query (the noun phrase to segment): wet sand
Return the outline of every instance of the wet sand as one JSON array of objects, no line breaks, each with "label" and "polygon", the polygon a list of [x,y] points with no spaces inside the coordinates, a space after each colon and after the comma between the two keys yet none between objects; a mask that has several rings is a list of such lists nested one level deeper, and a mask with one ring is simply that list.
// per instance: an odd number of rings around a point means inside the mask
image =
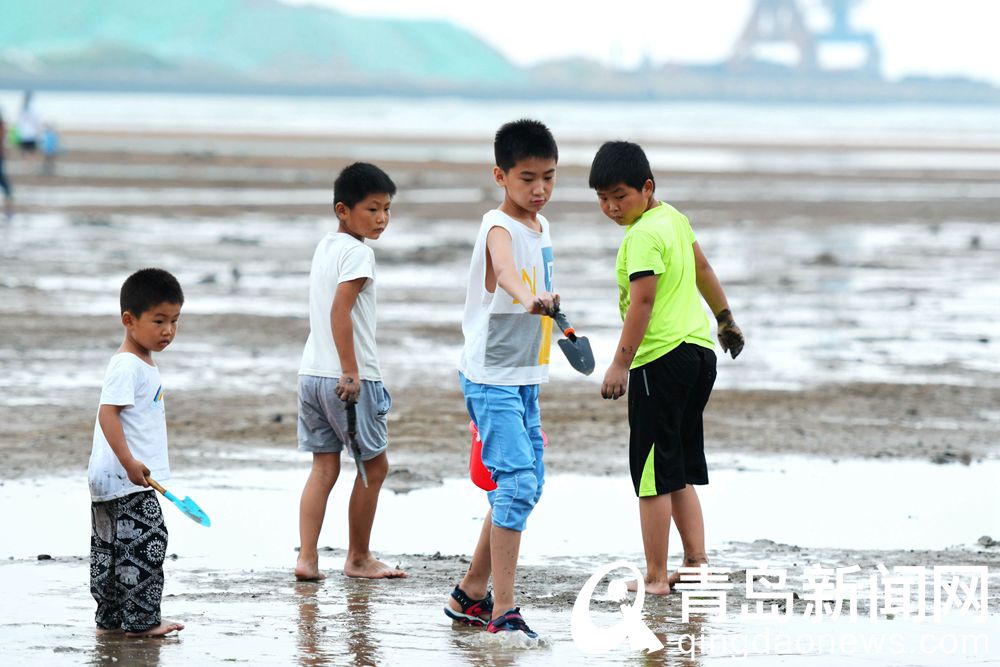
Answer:
[{"label": "wet sand", "polygon": [[[233,205],[226,196],[263,190],[283,194],[303,188],[327,190],[334,171],[350,160],[337,154],[361,143],[344,138],[67,132],[69,152],[53,178],[33,175],[34,166],[14,160],[20,214],[4,228],[0,370],[10,376],[0,432],[7,455],[0,460],[0,476],[32,475],[35,469],[84,467],[100,371],[121,335],[113,313],[119,278],[140,263],[170,265],[184,276],[188,298],[178,342],[163,358],[165,375],[173,374],[169,428],[174,465],[183,466],[188,449],[202,457],[230,446],[291,446],[294,442],[294,371],[308,325],[299,304],[314,240],[328,228],[329,204]],[[661,191],[693,189],[694,201],[669,199],[689,214],[727,287],[750,344],[741,361],[720,360],[720,382],[705,418],[709,447],[718,451],[801,453],[827,457],[897,457],[961,463],[1000,456],[1000,379],[995,362],[1000,315],[984,307],[995,290],[987,285],[1000,239],[995,223],[999,197],[951,198],[944,212],[934,200],[856,201],[842,187],[851,182],[882,189],[903,181],[916,190],[940,182],[955,191],[1000,176],[1000,150],[995,172],[876,170],[858,173],[668,173],[660,177]],[[452,371],[460,334],[461,282],[470,245],[470,227],[497,194],[479,165],[383,161],[401,187],[393,228],[375,247],[382,270],[396,272],[380,293],[379,343],[395,407],[391,416],[393,457],[427,483],[462,472],[466,420]],[[563,166],[550,214],[560,248],[561,288],[577,328],[613,341],[616,331],[613,285],[608,277],[619,233],[602,221],[591,198],[566,195],[585,189],[584,170]],[[618,472],[624,442],[624,405],[600,401],[597,382],[606,360],[600,358],[594,378],[558,374],[542,393],[545,424],[556,442],[550,462],[565,471]],[[227,363],[217,374],[225,390],[208,381],[178,388],[178,363],[189,374],[221,354]],[[896,257],[847,243],[841,235],[900,234]],[[805,181],[821,185],[825,196],[813,202],[776,200],[768,192]],[[182,193],[209,190],[211,205],[158,204],[155,200],[167,188]],[[50,390],[15,378],[27,368],[62,373],[72,379],[49,378]],[[128,206],[86,204],[95,192],[112,200],[133,186],[141,188]],[[719,201],[706,196],[729,188],[757,194],[750,200]],[[776,145],[785,152],[824,151],[835,156],[851,147]],[[765,233],[790,242],[786,248],[752,244]],[[473,201],[433,203],[458,189]],[[955,286],[931,290],[950,266]],[[745,152],[776,150],[775,145],[748,145]],[[787,375],[774,361],[782,363],[805,368]],[[274,176],[287,168],[297,175],[291,182]],[[74,313],[54,322],[60,308]],[[316,157],[316,143],[332,152]],[[856,345],[838,356],[838,345]]]},{"label": "wet sand", "polygon": [[[114,307],[120,278],[141,265],[158,264],[179,272],[188,296],[178,341],[159,361],[168,387],[167,410],[174,480],[213,473],[236,484],[245,471],[307,468],[295,451],[295,370],[308,325],[300,305],[313,245],[329,224],[329,185],[336,170],[354,158],[359,144],[340,137],[300,138],[68,133],[68,153],[53,177],[37,176],[34,165],[10,161],[20,213],[0,231],[0,482],[64,476],[83,487],[102,369],[121,338]],[[825,460],[906,460],[968,467],[1000,458],[999,312],[990,312],[1000,198],[988,188],[1000,179],[1000,159],[995,169],[854,168],[824,171],[657,171],[664,197],[688,213],[727,287],[749,342],[744,358],[720,361],[720,382],[706,413],[706,445],[714,454],[793,454]],[[131,658],[144,665],[181,660],[203,665],[225,659],[306,664],[418,664],[424,658],[502,665],[502,655],[481,651],[472,636],[436,622],[441,599],[464,567],[464,555],[389,554],[415,575],[405,582],[370,584],[335,577],[319,588],[291,581],[293,554],[250,571],[183,565],[170,570],[165,612],[190,624],[179,640],[134,643],[92,639],[85,548],[41,563],[26,559],[9,538],[0,538],[0,578],[45,581],[41,597],[22,591],[13,597],[27,610],[0,624],[17,658],[93,665]],[[389,490],[398,494],[434,487],[467,471],[467,421],[452,370],[460,336],[461,283],[471,241],[461,236],[496,199],[485,169],[471,163],[379,159],[401,186],[392,229],[374,249],[388,280],[380,290],[379,343],[392,396]],[[618,235],[602,221],[586,190],[584,167],[566,164],[550,208],[566,304],[575,304],[577,328],[593,336],[601,375],[616,326],[611,270]],[[554,352],[553,381],[541,392],[549,474],[624,475],[627,435],[624,402],[601,401],[596,378],[574,377]],[[713,562],[740,570],[763,560],[801,568],[805,562],[988,565],[995,592],[1000,549],[976,543],[981,534],[1000,535],[995,495],[983,487],[981,506],[954,510],[981,513],[983,526],[954,548],[937,551],[834,549],[759,540],[722,547],[711,554]],[[556,643],[538,657],[512,657],[508,664],[583,659],[568,640],[568,610],[598,558],[523,567],[518,596]],[[762,145],[723,147],[747,155],[816,153],[831,159],[866,147]],[[646,605],[647,623],[663,636],[682,634],[676,597]],[[430,652],[421,654],[398,618],[433,627]],[[867,494],[880,503],[879,489],[844,488],[843,494]],[[675,650],[668,664],[700,664]],[[42,633],[39,623],[52,616],[54,630]],[[715,633],[733,631],[727,624],[707,625]],[[1000,612],[994,591],[989,612]]]},{"label": "wet sand", "polygon": [[[997,424],[970,418],[1000,404],[1000,389],[926,385],[861,384],[797,391],[719,391],[713,396],[706,417],[706,438],[715,452],[780,453],[806,454],[834,460],[843,458],[918,459],[944,464],[964,464],[983,459],[996,459]],[[220,395],[206,391],[175,392],[170,396],[170,434],[172,467],[179,472],[189,466],[201,468],[266,467],[273,463],[232,456],[246,446],[295,449],[295,397],[287,393]],[[390,422],[392,467],[386,486],[399,492],[467,474],[469,439],[461,395],[453,386],[396,388]],[[596,385],[562,382],[544,387],[542,398],[544,426],[553,444],[546,453],[548,468],[555,473],[622,474],[628,449],[625,401],[603,402]],[[71,469],[85,472],[95,412],[82,406],[4,406],[2,478],[16,478]],[[94,392],[72,392],[83,405],[94,400]],[[185,317],[185,333],[195,326]]]},{"label": "wet sand", "polygon": [[[871,547],[888,544],[947,544],[956,533],[927,535],[914,522],[942,513],[899,484],[886,483],[888,492],[901,495],[900,508],[866,508],[863,500],[843,502],[844,513],[821,507],[776,510],[776,489],[756,488],[760,506],[752,522],[721,515],[719,506],[748,514],[725,489],[751,476],[794,493],[828,494],[830,485],[803,479],[809,458],[782,461],[778,471],[764,458],[740,455],[736,469],[714,466],[717,483],[707,488],[702,498],[712,523],[708,537],[713,566],[729,573],[725,619],[701,618],[683,621],[683,595],[646,599],[643,620],[668,647],[662,654],[645,659],[623,646],[605,657],[584,658],[569,638],[570,613],[584,580],[601,566],[616,560],[641,563],[641,550],[624,479],[554,476],[524,538],[517,597],[533,627],[548,639],[542,651],[511,651],[483,644],[482,632],[452,626],[439,612],[446,595],[470,562],[462,546],[481,520],[486,503],[467,480],[448,480],[440,490],[426,488],[403,495],[385,494],[373,537],[384,562],[410,572],[406,580],[376,582],[351,580],[339,575],[346,553],[336,546],[345,534],[346,489],[335,489],[321,543],[320,565],[331,576],[321,584],[295,583],[289,568],[294,557],[295,525],[283,519],[294,512],[302,469],[204,471],[176,481],[213,516],[210,530],[188,521],[169,505],[165,508],[171,533],[163,610],[171,618],[182,618],[189,626],[176,640],[135,642],[113,637],[95,638],[88,622],[93,607],[87,591],[87,558],[72,555],[87,536],[86,488],[68,488],[74,477],[42,477],[6,483],[0,490],[4,504],[33,507],[47,516],[48,533],[29,533],[30,517],[5,527],[26,537],[0,554],[0,584],[20,611],[0,627],[0,633],[12,633],[6,652],[15,662],[43,662],[52,657],[79,664],[105,664],[124,655],[146,664],[241,662],[276,664],[528,664],[666,664],[709,665],[724,655],[722,648],[688,657],[678,644],[687,634],[718,642],[769,631],[803,637],[815,634],[880,638],[899,635],[910,653],[923,635],[985,637],[993,648],[1000,639],[1000,618],[979,622],[969,614],[948,616],[942,623],[918,623],[878,608],[870,621],[869,578],[883,568],[926,566],[927,600],[920,608],[933,617],[931,573],[951,566],[989,567],[991,591],[999,584],[996,549],[959,545],[939,549]],[[856,621],[846,626],[827,617],[816,625],[806,618],[808,567],[860,567],[844,579],[858,590]],[[739,615],[746,598],[746,568],[762,566],[785,573],[792,596],[790,621],[764,625]],[[601,585],[590,605],[591,618],[601,628],[621,619]],[[809,521],[810,516],[822,524],[800,534],[802,542],[790,543],[765,538],[789,533],[787,522]],[[822,473],[840,481],[862,479],[857,465],[824,467]],[[920,486],[935,476],[932,464],[911,462],[904,468]],[[874,522],[893,526],[897,536],[880,534],[874,526],[851,526],[862,511]],[[627,526],[600,525],[598,504]],[[908,656],[906,661],[879,664],[954,664]],[[960,467],[948,467],[947,484],[964,475]],[[264,461],[286,460],[271,450],[263,450]],[[809,546],[850,541],[855,548]],[[790,653],[822,659],[804,647]],[[33,548],[53,558],[25,557]],[[955,517],[967,527],[976,523],[972,517]],[[847,648],[821,665],[853,653]],[[741,535],[761,535],[749,541],[731,541]],[[786,472],[796,476],[794,483],[781,481]],[[979,658],[994,655],[980,645]],[[975,491],[964,489],[963,505]]]},{"label": "wet sand", "polygon": [[[31,604],[28,609],[47,614],[47,624],[7,623],[2,630],[19,639],[8,644],[9,658],[23,664],[214,664],[234,662],[238,664],[362,665],[405,664],[540,665],[545,664],[696,665],[725,663],[725,655],[693,655],[678,648],[677,638],[714,633],[723,636],[762,634],[763,629],[738,622],[681,621],[680,595],[646,600],[643,619],[667,648],[645,658],[622,647],[609,655],[584,657],[576,651],[569,637],[570,613],[584,578],[578,563],[552,563],[544,567],[522,567],[519,571],[519,601],[533,627],[548,638],[548,645],[538,650],[506,650],[484,643],[481,630],[450,626],[439,609],[465,563],[465,557],[423,553],[392,559],[410,570],[411,578],[390,582],[351,580],[336,575],[321,585],[294,582],[285,569],[242,570],[201,568],[185,570],[169,564],[164,611],[185,620],[188,629],[169,639],[130,641],[116,636],[97,638],[83,621],[93,604],[86,592],[87,566],[85,561],[0,565],[0,576],[6,581],[15,576],[41,579],[44,598],[60,601],[58,605]],[[921,635],[957,633],[1000,640],[998,625],[909,625],[904,621],[866,622],[867,607],[862,604],[858,624],[848,629],[828,622],[815,626],[771,627],[795,635],[823,634],[879,637],[893,632],[904,637],[909,650]],[[894,554],[828,550],[809,552],[806,557],[827,562],[880,562],[887,566],[941,562],[940,552]],[[958,664],[961,654],[892,657],[887,653],[882,665]],[[812,664],[834,665],[846,659],[843,655],[825,659],[821,653],[793,653],[782,658],[761,653],[754,657],[757,664],[777,664],[782,660],[810,660]],[[593,621],[606,627],[620,619],[615,604],[604,596],[591,604]],[[963,564],[996,566],[996,559],[962,553]],[[747,601],[738,585],[728,596],[729,610],[736,610]],[[772,545],[766,551],[755,545],[737,545],[760,553],[800,551],[790,545]],[[796,599],[794,615],[802,616],[807,602]],[[739,566],[723,555],[715,559],[720,566]],[[995,655],[995,645],[990,652],[977,656],[987,665]],[[789,563],[790,576],[801,573]],[[741,584],[738,572],[730,580]]]}]

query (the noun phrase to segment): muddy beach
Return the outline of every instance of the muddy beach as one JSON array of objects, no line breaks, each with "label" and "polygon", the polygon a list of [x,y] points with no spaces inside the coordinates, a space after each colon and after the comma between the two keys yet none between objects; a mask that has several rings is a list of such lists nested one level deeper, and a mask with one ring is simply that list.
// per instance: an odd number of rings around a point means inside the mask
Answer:
[{"label": "muddy beach", "polygon": [[[0,495],[11,504],[50,494],[86,500],[85,473],[102,370],[121,337],[115,306],[119,281],[137,266],[162,265],[176,272],[188,296],[176,343],[157,360],[165,377],[173,483],[211,496],[213,483],[255,508],[248,486],[288,510],[275,544],[257,557],[225,550],[221,560],[179,513],[166,516],[172,531],[164,611],[190,624],[178,639],[136,643],[93,638],[87,578],[85,513],[81,544],[20,523],[0,526],[0,580],[12,593],[0,624],[9,655],[16,663],[105,664],[213,664],[225,660],[255,664],[579,664],[584,660],[569,638],[569,612],[589,573],[619,556],[641,563],[641,544],[597,536],[580,542],[578,558],[541,546],[522,569],[520,601],[552,644],[538,653],[485,651],[474,633],[451,630],[437,609],[468,558],[458,537],[435,536],[441,525],[420,513],[411,543],[456,545],[412,551],[387,532],[384,556],[412,573],[404,583],[357,582],[336,575],[321,586],[293,582],[295,497],[309,461],[295,452],[295,373],[307,329],[305,287],[312,247],[329,226],[329,186],[336,169],[370,151],[401,187],[390,230],[375,247],[380,273],[378,342],[394,403],[385,512],[407,504],[430,513],[467,473],[468,423],[454,377],[465,266],[478,216],[497,200],[485,169],[463,157],[483,148],[479,142],[452,141],[453,154],[420,152],[439,138],[234,135],[66,131],[67,154],[52,177],[37,175],[34,165],[13,160],[7,166],[18,190],[18,214],[0,230]],[[836,544],[813,540],[803,529],[776,530],[788,508],[761,507],[761,526],[744,533],[714,534],[710,556],[740,585],[748,567],[767,562],[801,579],[805,567],[944,565],[989,567],[991,659],[1000,655],[1000,549],[980,537],[1000,538],[1000,495],[987,476],[1000,461],[1000,315],[995,271],[1000,243],[1000,147],[951,147],[979,156],[968,169],[931,159],[948,147],[891,146],[919,158],[887,166],[857,158],[886,150],[882,145],[772,142],[717,145],[663,141],[657,150],[725,151],[743,158],[719,168],[666,168],[658,172],[661,195],[686,212],[726,287],[749,346],[739,361],[720,360],[720,380],[706,414],[706,438],[719,481],[731,484],[757,469],[767,487],[782,487],[781,469],[828,476],[833,491],[800,501],[822,514],[843,502],[855,515],[829,520],[845,537]],[[617,315],[611,270],[620,233],[602,219],[586,188],[586,167],[572,157],[595,147],[571,140],[551,208],[559,290],[577,328],[591,336],[601,374],[615,342]],[[581,378],[554,354],[553,381],[541,391],[548,474],[578,490],[611,488],[625,476],[625,404],[600,400],[598,378]],[[603,659],[606,664],[713,664],[725,655],[689,655],[670,642],[682,635],[706,632],[728,637],[746,631],[739,621],[708,621],[696,630],[681,622],[678,595],[645,604],[646,623],[669,646],[659,658],[639,658],[624,649]],[[899,520],[894,511],[926,494],[892,471],[932,484],[937,476],[953,486],[934,491],[943,516],[957,516],[953,540],[929,508],[916,511],[912,532],[932,535],[917,547],[887,522],[884,539],[850,541],[851,524]],[[332,524],[321,539],[324,566],[335,572],[343,559],[342,527]],[[865,466],[883,472],[888,490],[851,484]],[[472,497],[462,528],[471,549],[480,508]],[[593,603],[594,617],[612,624],[618,608],[606,597]],[[741,498],[718,492],[718,510],[759,497],[751,486]],[[425,647],[414,641],[406,623],[430,626]],[[728,601],[731,613],[747,600],[737,584]],[[79,522],[60,517],[53,524],[80,533]],[[535,530],[557,534],[558,514]],[[729,527],[725,516],[707,514],[708,524]],[[557,480],[544,501],[559,507]],[[822,163],[814,170],[796,168],[797,159]],[[634,524],[634,515],[593,520]],[[413,159],[377,159],[396,151]]]}]

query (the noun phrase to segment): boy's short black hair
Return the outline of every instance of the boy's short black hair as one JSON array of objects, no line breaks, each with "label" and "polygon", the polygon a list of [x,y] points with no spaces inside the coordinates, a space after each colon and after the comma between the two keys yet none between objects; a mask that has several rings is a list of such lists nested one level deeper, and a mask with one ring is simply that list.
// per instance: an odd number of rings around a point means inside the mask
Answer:
[{"label": "boy's short black hair", "polygon": [[172,304],[183,305],[184,297],[180,284],[174,276],[165,270],[157,268],[147,268],[135,272],[123,283],[120,294],[120,304],[122,315],[127,311],[138,317],[143,313],[158,304],[166,302]]},{"label": "boy's short black hair", "polygon": [[655,182],[648,159],[643,150],[638,144],[625,141],[610,141],[603,144],[594,157],[589,174],[589,188],[596,190],[605,190],[620,183],[641,191],[647,179],[652,181],[655,189]]},{"label": "boy's short black hair", "polygon": [[549,128],[539,121],[528,119],[521,119],[504,124],[497,132],[494,141],[494,149],[496,164],[505,173],[515,166],[518,161],[528,158],[553,159],[558,163],[558,149],[554,138]]},{"label": "boy's short black hair", "polygon": [[334,185],[334,204],[341,202],[350,209],[361,201],[374,194],[388,194],[391,198],[396,192],[396,186],[387,173],[373,164],[362,162],[355,162],[342,170],[336,179]]}]

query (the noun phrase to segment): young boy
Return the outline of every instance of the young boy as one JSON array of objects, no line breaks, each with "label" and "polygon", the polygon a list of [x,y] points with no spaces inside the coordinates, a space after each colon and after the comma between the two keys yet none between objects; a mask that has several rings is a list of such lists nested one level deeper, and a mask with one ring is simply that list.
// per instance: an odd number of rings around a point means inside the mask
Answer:
[{"label": "young boy", "polygon": [[637,144],[620,141],[603,144],[590,167],[589,185],[596,191],[603,214],[627,229],[616,260],[619,306],[624,323],[616,354],[604,378],[601,392],[604,399],[618,399],[628,391],[630,437],[629,456],[632,481],[639,500],[640,520],[647,566],[645,591],[654,594],[668,594],[679,575],[667,576],[668,539],[671,515],[676,522],[684,547],[684,567],[707,563],[704,542],[704,522],[695,486],[709,483],[703,443],[702,414],[716,378],[716,360],[709,322],[701,303],[699,292],[715,315],[722,349],[737,357],[745,341],[733,318],[723,288],[702,251],[685,216],[654,197],[655,182],[645,153]]},{"label": "young boy", "polygon": [[[529,514],[540,497],[544,481],[543,446],[538,398],[539,384],[547,381],[552,321],[549,317],[559,300],[552,292],[553,260],[548,221],[538,213],[549,200],[556,180],[557,146],[547,126],[532,120],[519,120],[503,125],[496,134],[494,180],[506,192],[500,208],[485,213],[473,251],[463,321],[465,342],[459,366],[460,380],[468,412],[478,427],[483,444],[482,459],[498,488],[488,494],[491,509],[487,514],[468,571],[452,593],[444,612],[452,619],[473,625],[485,625],[490,633],[516,632],[536,638],[514,605],[514,582],[521,536]],[[487,588],[492,573],[495,604]]]},{"label": "young boy", "polygon": [[392,402],[382,383],[375,338],[376,318],[375,261],[373,251],[363,241],[379,239],[389,223],[391,200],[397,188],[386,173],[374,165],[359,162],[344,168],[334,183],[334,210],[339,222],[337,232],[327,234],[319,243],[312,259],[309,296],[310,332],[303,351],[298,382],[298,450],[313,454],[312,469],[301,496],[299,521],[301,545],[294,573],[299,581],[318,581],[326,577],[319,569],[317,547],[329,495],[338,478],[341,466],[341,453],[346,447],[349,462],[352,458],[347,428],[346,405],[355,402],[357,415],[357,440],[369,484],[365,488],[359,475],[355,478],[349,504],[349,544],[343,571],[349,577],[376,578],[406,577],[406,573],[377,561],[368,548],[380,488],[388,471],[386,452],[388,438],[386,417]]},{"label": "young boy", "polygon": [[7,141],[7,129],[2,114],[0,110],[0,189],[3,192],[4,202],[3,208],[5,220],[10,220],[13,216],[13,195],[11,187],[4,170],[5,150],[5,145]]},{"label": "young boy", "polygon": [[160,482],[170,479],[163,388],[152,354],[163,351],[174,339],[184,297],[179,283],[169,272],[150,267],[132,274],[123,284],[120,294],[121,321],[125,329],[124,341],[107,366],[94,433],[88,475],[92,501],[91,592],[97,603],[96,622],[98,634],[123,631],[130,637],[159,636],[184,629],[184,624],[161,619],[160,605],[164,580],[163,567],[167,544],[167,531],[158,498],[147,480],[148,476]]}]

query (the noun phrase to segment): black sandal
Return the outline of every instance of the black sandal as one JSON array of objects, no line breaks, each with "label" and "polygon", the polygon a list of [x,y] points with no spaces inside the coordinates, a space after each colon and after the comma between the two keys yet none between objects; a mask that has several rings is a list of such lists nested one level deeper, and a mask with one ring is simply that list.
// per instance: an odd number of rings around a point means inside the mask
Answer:
[{"label": "black sandal", "polygon": [[[493,600],[492,593],[488,591],[485,598],[478,600],[474,600],[463,591],[457,584],[450,596],[457,601],[461,607],[461,612],[455,610],[448,606],[444,606],[444,612],[450,619],[474,626],[486,626],[492,613],[493,607]],[[482,615],[487,616],[485,620]]]}]

